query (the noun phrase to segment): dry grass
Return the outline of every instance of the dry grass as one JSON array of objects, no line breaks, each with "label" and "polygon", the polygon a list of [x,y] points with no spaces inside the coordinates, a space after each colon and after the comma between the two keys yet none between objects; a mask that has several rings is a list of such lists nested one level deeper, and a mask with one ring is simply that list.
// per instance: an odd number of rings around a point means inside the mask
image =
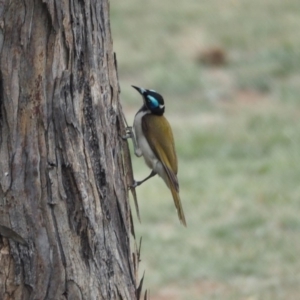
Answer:
[{"label": "dry grass", "polygon": [[[125,2],[111,1],[113,38],[118,60],[122,102],[130,123],[133,119],[134,114],[141,104],[139,95],[131,88],[131,84],[155,89],[164,95],[167,109],[166,115],[173,126],[179,158],[179,176],[182,198],[188,225],[187,230],[179,225],[170,193],[159,178],[154,178],[137,189],[143,224],[136,223],[137,236],[143,236],[141,270],[146,269],[145,286],[151,290],[151,299],[157,300],[208,299],[287,300],[300,298],[300,264],[298,257],[300,250],[300,198],[300,160],[299,156],[300,140],[300,105],[299,101],[300,87],[300,37],[298,31],[300,24],[300,4],[298,0],[281,1],[277,0],[255,1],[242,0],[182,1],[145,1],[129,0]],[[199,54],[213,47],[221,47],[226,55],[226,64],[216,67],[199,63]],[[133,158],[136,179],[144,178],[149,171],[141,159]]]}]

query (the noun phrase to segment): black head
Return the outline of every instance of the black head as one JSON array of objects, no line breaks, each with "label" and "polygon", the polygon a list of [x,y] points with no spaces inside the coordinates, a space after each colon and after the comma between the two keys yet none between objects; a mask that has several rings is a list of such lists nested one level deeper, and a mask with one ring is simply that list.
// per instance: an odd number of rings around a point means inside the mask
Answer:
[{"label": "black head", "polygon": [[153,90],[149,90],[142,88],[137,87],[135,86],[131,86],[134,88],[143,96],[144,104],[145,108],[151,111],[151,113],[158,115],[163,115],[163,114],[165,110],[164,100],[162,96],[155,91]]}]

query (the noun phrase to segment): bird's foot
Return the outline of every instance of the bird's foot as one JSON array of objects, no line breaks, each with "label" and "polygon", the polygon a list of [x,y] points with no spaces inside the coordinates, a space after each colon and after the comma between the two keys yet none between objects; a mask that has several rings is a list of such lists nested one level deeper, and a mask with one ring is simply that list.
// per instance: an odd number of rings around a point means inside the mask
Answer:
[{"label": "bird's foot", "polygon": [[126,134],[121,137],[123,138],[121,139],[126,140],[130,138],[133,138],[133,131],[132,127],[127,127],[126,130]]},{"label": "bird's foot", "polygon": [[129,190],[135,188],[141,184],[141,182],[139,181],[134,180],[133,184],[128,187]]}]

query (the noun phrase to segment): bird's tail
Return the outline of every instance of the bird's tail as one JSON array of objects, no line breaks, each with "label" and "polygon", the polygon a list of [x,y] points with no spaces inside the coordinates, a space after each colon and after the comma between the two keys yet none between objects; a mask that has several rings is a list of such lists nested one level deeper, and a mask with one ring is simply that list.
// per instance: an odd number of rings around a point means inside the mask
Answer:
[{"label": "bird's tail", "polygon": [[179,219],[181,223],[185,226],[187,226],[183,209],[180,198],[179,193],[176,189],[171,183],[169,186],[173,197],[174,203],[176,207]]}]

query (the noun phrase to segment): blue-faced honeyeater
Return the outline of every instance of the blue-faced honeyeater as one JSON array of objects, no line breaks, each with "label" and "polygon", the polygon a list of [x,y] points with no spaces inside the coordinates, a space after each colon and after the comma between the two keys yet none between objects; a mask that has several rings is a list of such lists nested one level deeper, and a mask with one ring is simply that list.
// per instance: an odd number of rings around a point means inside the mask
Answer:
[{"label": "blue-faced honeyeater", "polygon": [[135,181],[134,188],[157,174],[162,178],[171,191],[178,214],[178,216],[182,224],[186,226],[186,222],[179,194],[179,185],[177,177],[178,166],[172,130],[169,123],[163,114],[165,110],[164,99],[160,94],[153,90],[149,90],[133,86],[143,97],[143,104],[135,116],[133,127],[135,135],[134,135],[130,127],[128,137],[132,138],[134,146],[134,151],[137,157],[143,156],[146,163],[152,171],[148,177],[141,181]]}]

